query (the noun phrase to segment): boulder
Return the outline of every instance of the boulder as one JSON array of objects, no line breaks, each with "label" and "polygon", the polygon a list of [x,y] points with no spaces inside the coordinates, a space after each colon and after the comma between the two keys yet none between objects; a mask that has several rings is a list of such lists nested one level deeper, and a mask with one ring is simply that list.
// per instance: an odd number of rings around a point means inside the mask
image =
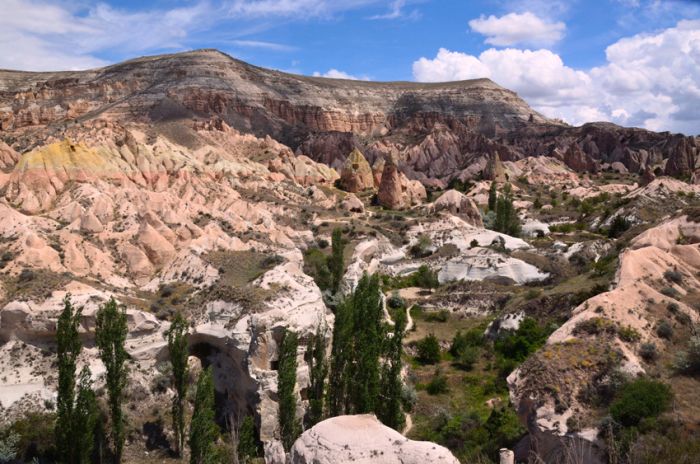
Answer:
[{"label": "boulder", "polygon": [[353,194],[348,194],[340,203],[340,208],[345,211],[361,213],[364,212],[364,205],[358,197]]},{"label": "boulder", "polygon": [[353,416],[338,416],[319,423],[302,434],[292,447],[290,460],[292,464],[340,464],[344,463],[365,464],[455,464],[459,462],[449,450],[433,443],[409,440],[396,431],[380,423],[374,415],[357,415]]},{"label": "boulder", "polygon": [[359,150],[354,149],[350,154],[346,160],[341,173],[340,184],[343,189],[349,192],[355,193],[374,188],[374,178],[372,169],[364,156]]}]

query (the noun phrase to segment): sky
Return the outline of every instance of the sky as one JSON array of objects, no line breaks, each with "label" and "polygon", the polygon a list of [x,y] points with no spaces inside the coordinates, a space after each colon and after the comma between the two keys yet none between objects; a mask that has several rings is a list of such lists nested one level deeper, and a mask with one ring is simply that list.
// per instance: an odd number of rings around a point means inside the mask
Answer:
[{"label": "sky", "polygon": [[139,56],[213,47],[252,64],[294,73],[339,78],[433,82],[486,77],[514,91],[544,115],[578,125],[589,121],[611,121],[622,125],[690,134],[700,134],[700,0],[195,0],[106,0],[99,2],[83,0],[0,0],[0,68],[28,70],[74,70],[98,67]]}]

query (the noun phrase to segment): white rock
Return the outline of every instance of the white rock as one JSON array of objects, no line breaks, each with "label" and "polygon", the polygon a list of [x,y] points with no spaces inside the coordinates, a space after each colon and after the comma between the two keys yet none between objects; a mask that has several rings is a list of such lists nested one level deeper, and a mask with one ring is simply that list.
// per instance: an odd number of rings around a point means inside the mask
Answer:
[{"label": "white rock", "polygon": [[374,415],[359,415],[355,416],[339,416],[321,422],[305,432],[295,443],[291,451],[291,464],[341,464],[345,463],[368,464],[458,464],[458,460],[445,448],[434,443],[409,440],[394,430],[381,424]]}]

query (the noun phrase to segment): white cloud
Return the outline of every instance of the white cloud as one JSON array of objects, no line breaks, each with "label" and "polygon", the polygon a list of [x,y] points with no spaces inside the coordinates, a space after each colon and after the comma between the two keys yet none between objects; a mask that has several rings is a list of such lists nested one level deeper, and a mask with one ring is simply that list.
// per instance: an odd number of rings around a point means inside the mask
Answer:
[{"label": "white cloud", "polygon": [[528,11],[523,13],[510,13],[500,17],[492,16],[480,18],[469,21],[469,25],[472,30],[487,37],[485,43],[496,46],[511,46],[517,44],[525,44],[548,45],[558,42],[563,37],[566,27],[563,22],[549,22]]},{"label": "white cloud", "polygon": [[587,70],[576,70],[566,65],[558,55],[548,50],[489,49],[477,56],[441,49],[433,59],[421,58],[413,63],[413,73],[416,80],[429,82],[488,77],[505,87],[516,91],[536,109],[551,117],[560,117],[574,124],[597,120],[608,120],[624,125],[640,126],[655,130],[668,130],[694,134],[700,133],[700,20],[685,20],[673,27],[651,34],[640,34],[622,39],[606,48],[607,64]]},{"label": "white cloud", "polygon": [[228,9],[229,15],[234,16],[251,18],[268,17],[303,17],[326,16],[335,13],[354,9],[376,3],[380,0],[233,0]]},{"label": "white cloud", "polygon": [[325,73],[315,72],[313,74],[314,77],[321,77],[337,79],[358,80],[370,80],[368,76],[360,76],[360,77],[352,75],[343,71],[338,70],[333,68],[326,72]]},{"label": "white cloud", "polygon": [[99,52],[117,49],[120,53],[131,54],[155,49],[174,48],[183,48],[183,41],[194,30],[208,23],[213,9],[205,0],[190,6],[165,10],[130,12],[116,9],[106,4],[100,3],[85,11],[77,10],[40,0],[3,0],[3,13],[0,17],[0,67],[29,70],[82,69],[107,64],[95,56]]},{"label": "white cloud", "polygon": [[404,9],[407,3],[407,0],[395,0],[390,3],[388,12],[384,14],[380,14],[369,17],[369,19],[374,20],[387,20],[404,19],[415,20],[419,19],[423,15],[417,10],[413,10],[409,13],[405,12]]},{"label": "white cloud", "polygon": [[289,45],[281,44],[273,42],[250,40],[233,40],[229,42],[233,45],[240,47],[263,49],[271,50],[276,51],[292,51],[297,50],[297,48]]}]

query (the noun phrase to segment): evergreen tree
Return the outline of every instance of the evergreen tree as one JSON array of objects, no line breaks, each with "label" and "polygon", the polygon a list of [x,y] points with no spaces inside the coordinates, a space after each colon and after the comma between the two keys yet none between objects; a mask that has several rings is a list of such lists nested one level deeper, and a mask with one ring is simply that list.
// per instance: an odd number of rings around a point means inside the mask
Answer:
[{"label": "evergreen tree", "polygon": [[349,298],[340,303],[336,308],[335,317],[335,321],[333,329],[333,341],[331,351],[331,361],[328,391],[328,412],[329,416],[333,417],[344,414],[346,410],[346,404],[348,377],[348,369],[352,348],[353,326],[353,315],[352,300]]},{"label": "evergreen tree", "polygon": [[187,323],[179,312],[175,317],[167,334],[170,361],[172,366],[173,382],[176,394],[173,399],[172,410],[173,427],[178,454],[182,454],[184,448],[185,436],[185,404],[188,387],[188,380],[189,372],[187,363],[188,359]]},{"label": "evergreen tree", "polygon": [[310,374],[309,401],[308,422],[308,427],[311,427],[323,419],[323,409],[325,397],[325,384],[328,373],[328,365],[326,360],[325,331],[319,326],[317,329],[316,334],[309,338],[306,354],[306,359],[309,366]]},{"label": "evergreen tree", "polygon": [[339,290],[344,272],[344,246],[342,236],[342,232],[340,228],[334,228],[332,235],[332,253],[328,261],[328,265],[331,275],[331,287],[333,294],[336,294]]},{"label": "evergreen tree", "polygon": [[282,341],[279,358],[278,379],[279,415],[282,442],[285,450],[289,451],[300,433],[300,425],[296,418],[297,400],[296,402],[295,392],[297,368],[297,360],[298,338],[296,333],[289,330],[285,330]]},{"label": "evergreen tree", "polygon": [[85,365],[81,371],[79,381],[74,413],[73,431],[74,439],[70,444],[76,451],[76,464],[86,464],[90,463],[95,439],[95,431],[99,412],[94,391],[92,389],[92,382],[90,369]]},{"label": "evergreen tree", "polygon": [[378,417],[382,423],[399,431],[405,426],[405,417],[402,407],[402,400],[403,382],[401,376],[402,363],[401,358],[403,351],[403,338],[405,333],[406,321],[406,316],[404,311],[399,311],[394,318],[394,332],[392,337],[387,344],[386,357],[387,361],[382,370],[382,401],[379,406],[378,411]]},{"label": "evergreen tree", "polygon": [[60,462],[67,464],[77,462],[75,442],[74,418],[77,359],[82,348],[78,332],[82,310],[82,308],[73,308],[69,293],[63,300],[64,309],[58,319],[56,339],[57,343],[58,371],[58,382],[57,415],[55,427],[55,436],[58,458]]},{"label": "evergreen tree", "polygon": [[218,437],[219,432],[218,427],[215,421],[215,393],[211,370],[211,368],[206,368],[201,373],[198,379],[195,396],[195,401],[192,419],[190,424],[189,445],[191,451],[190,458],[190,464],[210,464],[217,461],[217,453],[215,447],[215,443]]},{"label": "evergreen tree", "polygon": [[489,191],[488,200],[488,209],[491,211],[495,211],[497,206],[497,185],[495,181],[492,181]]},{"label": "evergreen tree", "polygon": [[117,464],[121,462],[124,439],[124,419],[122,410],[123,394],[127,379],[127,369],[126,362],[128,355],[124,347],[128,330],[127,325],[126,308],[118,305],[114,298],[110,298],[110,300],[99,308],[96,318],[96,329],[95,336],[100,358],[106,368],[106,384],[108,395],[109,412],[111,417],[111,434],[114,460]]}]

